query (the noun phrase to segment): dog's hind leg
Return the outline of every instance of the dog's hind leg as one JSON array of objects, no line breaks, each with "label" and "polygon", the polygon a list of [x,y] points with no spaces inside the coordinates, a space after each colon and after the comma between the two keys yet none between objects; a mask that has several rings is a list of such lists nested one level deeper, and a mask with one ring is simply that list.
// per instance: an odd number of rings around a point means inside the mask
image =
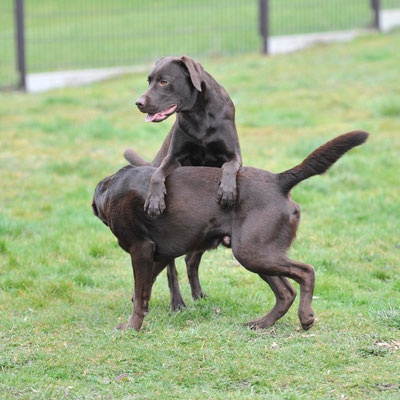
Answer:
[{"label": "dog's hind leg", "polygon": [[178,276],[175,264],[175,259],[168,264],[167,271],[167,276],[170,292],[171,310],[174,311],[186,307],[186,305],[183,299],[181,294],[178,280]]},{"label": "dog's hind leg", "polygon": [[262,329],[271,326],[279,319],[285,315],[294,301],[296,296],[296,292],[292,285],[286,278],[278,276],[270,276],[259,274],[262,279],[269,284],[274,293],[276,300],[275,304],[271,311],[261,318],[255,319],[245,324],[245,326],[248,326],[254,329]]},{"label": "dog's hind leg", "polygon": [[137,243],[131,247],[130,251],[135,282],[134,299],[134,307],[130,318],[127,324],[118,324],[115,328],[122,330],[128,328],[132,328],[139,332],[142,325],[144,317],[148,312],[152,286],[157,276],[168,263],[154,263],[154,252],[155,246],[153,242],[147,241],[145,242]]},{"label": "dog's hind leg", "polygon": [[198,270],[201,259],[204,252],[198,252],[194,253],[190,253],[186,255],[185,260],[187,269],[187,273],[191,289],[192,297],[196,300],[200,298],[206,298],[207,296],[203,291],[201,287],[198,274]]},{"label": "dog's hind leg", "polygon": [[313,266],[289,259],[286,258],[284,268],[290,270],[282,275],[284,275],[293,279],[299,283],[300,287],[300,300],[298,314],[302,328],[306,330],[310,329],[314,324],[315,320],[312,305],[312,301],[315,283],[315,271]]},{"label": "dog's hind leg", "polygon": [[[288,259],[285,255],[281,254],[274,248],[270,248],[258,254],[253,252],[249,252],[243,241],[239,247],[235,241],[232,247],[234,255],[241,264],[247,269],[260,275],[263,279],[267,276],[283,276],[294,280],[300,284],[300,302],[298,312],[299,317],[302,328],[306,330],[312,327],[314,323],[314,312],[311,305],[315,281],[315,272],[313,266]],[[277,304],[270,313],[274,312],[271,317],[278,316],[281,311],[281,301],[277,300]],[[268,282],[275,293],[274,283],[277,284],[276,279],[271,286],[271,281]],[[267,318],[270,314],[260,319],[266,318],[266,322],[270,322]],[[255,321],[251,321],[249,325],[256,325]],[[271,257],[272,253],[275,256]],[[280,296],[278,291],[278,297]]]},{"label": "dog's hind leg", "polygon": [[310,265],[306,264],[283,257],[282,259],[266,268],[265,273],[273,275],[285,276],[294,280],[300,284],[300,302],[298,312],[298,314],[302,328],[307,330],[313,326],[315,321],[313,308],[311,307],[315,281],[315,269]]},{"label": "dog's hind leg", "polygon": [[314,324],[315,321],[313,308],[311,307],[315,281],[315,269],[310,265],[306,264],[283,257],[283,258],[276,263],[270,265],[265,272],[271,275],[285,276],[294,280],[300,284],[300,300],[298,314],[302,328],[306,330],[310,329]]}]

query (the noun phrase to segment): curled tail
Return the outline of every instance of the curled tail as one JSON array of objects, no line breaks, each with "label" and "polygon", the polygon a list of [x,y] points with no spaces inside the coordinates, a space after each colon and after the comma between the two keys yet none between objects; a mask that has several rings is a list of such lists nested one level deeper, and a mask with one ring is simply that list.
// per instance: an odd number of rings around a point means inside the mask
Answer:
[{"label": "curled tail", "polygon": [[151,164],[143,159],[142,157],[131,148],[127,148],[124,152],[124,156],[127,161],[131,164],[135,166],[150,166]]},{"label": "curled tail", "polygon": [[290,169],[278,174],[279,182],[283,192],[286,194],[297,184],[303,180],[315,175],[322,174],[328,170],[341,156],[354,147],[362,144],[367,140],[369,133],[362,131],[354,131],[339,136],[319,147],[313,152],[300,164]]}]

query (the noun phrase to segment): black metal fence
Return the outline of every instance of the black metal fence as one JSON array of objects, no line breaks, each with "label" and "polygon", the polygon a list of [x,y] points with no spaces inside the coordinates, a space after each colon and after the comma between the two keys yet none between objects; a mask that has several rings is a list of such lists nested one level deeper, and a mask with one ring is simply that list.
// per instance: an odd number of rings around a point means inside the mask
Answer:
[{"label": "black metal fence", "polygon": [[400,0],[145,0],[30,0],[2,0],[0,7],[0,87],[17,86],[24,89],[26,72],[35,72],[131,65],[147,62],[168,54],[185,54],[202,57],[261,51],[268,52],[268,36],[373,27],[378,27],[378,14],[381,7],[400,8]]}]

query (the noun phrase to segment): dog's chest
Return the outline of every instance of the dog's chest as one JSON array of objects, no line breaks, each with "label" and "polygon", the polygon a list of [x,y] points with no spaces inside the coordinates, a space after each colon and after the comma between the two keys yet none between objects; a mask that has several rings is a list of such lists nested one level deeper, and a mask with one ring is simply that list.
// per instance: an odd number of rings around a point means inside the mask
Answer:
[{"label": "dog's chest", "polygon": [[182,156],[180,160],[181,164],[185,166],[200,166],[221,167],[228,159],[226,147],[222,141],[213,141],[215,142],[203,143],[187,142],[183,144],[181,152]]}]

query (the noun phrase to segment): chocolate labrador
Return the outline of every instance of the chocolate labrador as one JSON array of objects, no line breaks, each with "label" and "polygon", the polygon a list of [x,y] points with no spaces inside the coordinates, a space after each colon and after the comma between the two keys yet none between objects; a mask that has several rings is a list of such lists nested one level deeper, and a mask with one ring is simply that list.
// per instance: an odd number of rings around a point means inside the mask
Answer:
[{"label": "chocolate labrador", "polygon": [[[158,216],[165,211],[165,179],[171,171],[179,166],[199,166],[222,167],[223,171],[217,194],[218,200],[222,206],[232,207],[236,198],[236,176],[242,162],[238,138],[235,125],[235,108],[227,92],[214,78],[203,69],[202,65],[189,57],[165,57],[156,62],[155,66],[148,77],[149,89],[135,102],[141,112],[147,113],[146,120],[150,122],[161,122],[176,112],[176,121],[151,165],[157,167],[150,182],[150,188],[144,207],[147,213],[152,216]],[[185,258],[192,295],[194,299],[205,297],[198,278],[198,270],[203,252],[189,253]],[[168,283],[170,288],[171,309],[175,310],[185,306],[180,290],[175,262],[171,261],[167,270]],[[130,148],[125,151],[125,158],[137,165],[138,157]],[[143,166],[147,163],[143,160],[139,160]]]},{"label": "chocolate labrador", "polygon": [[269,313],[262,317],[248,322],[248,326],[255,328],[264,328],[272,325],[287,312],[294,300],[296,292],[286,278],[291,278],[300,284],[299,320],[303,329],[309,329],[314,323],[314,313],[311,305],[314,287],[314,268],[310,265],[289,259],[287,252],[296,234],[300,219],[300,207],[291,199],[290,191],[296,184],[312,176],[323,173],[345,153],[352,148],[365,142],[369,134],[362,131],[355,131],[337,137],[318,148],[300,164],[286,171],[276,174],[250,167],[242,167],[238,174],[238,196],[234,208],[220,208],[217,202],[217,190],[223,172],[220,168],[197,167],[186,167],[175,170],[166,180],[168,212],[156,219],[150,218],[143,210],[152,176],[156,168],[147,166],[126,166],[113,175],[102,180],[96,187],[92,205],[94,213],[107,225],[118,239],[119,245],[131,255],[135,284],[133,312],[127,324],[118,324],[119,329],[132,328],[139,330],[148,311],[152,286],[157,276],[171,260],[184,254],[201,251],[217,247],[226,237],[230,237],[233,254],[242,266],[257,274],[271,286],[276,298],[276,304]]},{"label": "chocolate labrador", "polygon": [[223,171],[217,192],[218,201],[224,206],[232,207],[236,199],[236,175],[242,163],[239,143],[234,120],[235,108],[229,96],[222,86],[218,84],[214,78],[204,70],[201,64],[188,57],[166,57],[159,60],[148,77],[149,86],[146,92],[135,102],[140,111],[147,114],[146,120],[150,122],[160,122],[177,112],[176,120],[170,132],[168,149],[162,159],[156,162],[161,165],[155,170],[150,182],[149,192],[144,207],[148,214],[152,216],[158,216],[165,211],[165,196],[166,192],[165,179],[172,171],[180,166],[205,166],[222,167]]}]

